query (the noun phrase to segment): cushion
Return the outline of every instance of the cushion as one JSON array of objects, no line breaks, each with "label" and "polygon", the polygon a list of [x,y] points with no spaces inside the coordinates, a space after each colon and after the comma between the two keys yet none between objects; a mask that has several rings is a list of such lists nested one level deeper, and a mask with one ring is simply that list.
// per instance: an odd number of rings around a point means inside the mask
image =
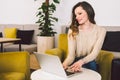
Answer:
[{"label": "cushion", "polygon": [[108,31],[105,38],[105,41],[104,41],[102,49],[104,50],[113,51],[120,52],[120,31]]},{"label": "cushion", "polygon": [[14,43],[16,44],[20,42],[22,44],[31,44],[33,36],[34,30],[18,30],[17,33],[17,38],[20,38],[22,40]]},{"label": "cushion", "polygon": [[0,37],[3,37],[2,32],[0,32]]},{"label": "cushion", "polygon": [[16,38],[17,28],[5,28],[4,31],[4,36],[7,38]]}]

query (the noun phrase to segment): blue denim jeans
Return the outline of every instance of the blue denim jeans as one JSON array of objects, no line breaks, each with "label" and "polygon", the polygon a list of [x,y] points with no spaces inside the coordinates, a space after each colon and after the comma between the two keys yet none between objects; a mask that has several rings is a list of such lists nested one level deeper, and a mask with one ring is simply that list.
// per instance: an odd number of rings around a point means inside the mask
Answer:
[{"label": "blue denim jeans", "polygon": [[[83,65],[82,67],[96,71],[97,71],[97,65],[95,61],[95,60],[92,61]],[[75,58],[75,59],[73,63],[83,58],[84,57],[77,58],[79,57]]]},{"label": "blue denim jeans", "polygon": [[97,65],[95,61],[96,60],[92,61],[88,63],[83,65],[84,68],[87,68],[92,70],[97,71]]}]

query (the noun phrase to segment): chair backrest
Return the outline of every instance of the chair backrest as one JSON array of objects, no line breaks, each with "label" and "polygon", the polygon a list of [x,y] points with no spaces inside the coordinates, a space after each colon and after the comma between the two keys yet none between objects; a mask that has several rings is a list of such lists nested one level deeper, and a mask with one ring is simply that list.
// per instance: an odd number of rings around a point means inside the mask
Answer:
[{"label": "chair backrest", "polygon": [[58,48],[62,49],[64,53],[64,60],[67,56],[68,52],[68,45],[67,34],[60,34],[59,37],[58,44]]},{"label": "chair backrest", "polygon": [[22,51],[24,52],[8,52],[0,53],[0,73],[5,72],[20,72],[25,73],[26,79],[24,80],[29,80],[30,78],[30,62],[29,62],[30,60],[29,53],[27,52]]}]

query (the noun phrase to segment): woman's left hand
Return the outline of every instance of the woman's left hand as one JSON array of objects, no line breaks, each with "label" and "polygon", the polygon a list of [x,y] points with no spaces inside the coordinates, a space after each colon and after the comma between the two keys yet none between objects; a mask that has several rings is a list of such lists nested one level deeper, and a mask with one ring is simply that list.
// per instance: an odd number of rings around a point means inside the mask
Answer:
[{"label": "woman's left hand", "polygon": [[80,72],[83,64],[85,63],[81,60],[78,61],[74,63],[74,64],[69,67],[73,72]]}]

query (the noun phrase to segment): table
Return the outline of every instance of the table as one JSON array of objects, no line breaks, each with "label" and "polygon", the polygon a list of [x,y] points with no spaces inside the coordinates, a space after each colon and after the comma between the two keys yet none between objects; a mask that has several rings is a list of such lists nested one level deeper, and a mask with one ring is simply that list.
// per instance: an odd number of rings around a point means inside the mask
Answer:
[{"label": "table", "polygon": [[[3,51],[3,44],[6,43],[19,41],[22,39],[16,38],[0,38],[1,50],[2,53]],[[21,51],[21,43],[19,43],[19,51]]]},{"label": "table", "polygon": [[40,69],[39,69],[35,71],[31,74],[31,80],[101,80],[101,78],[100,74],[94,71],[89,69],[83,68],[83,71],[75,76],[73,76],[69,78],[63,78],[49,73],[45,72]]}]

